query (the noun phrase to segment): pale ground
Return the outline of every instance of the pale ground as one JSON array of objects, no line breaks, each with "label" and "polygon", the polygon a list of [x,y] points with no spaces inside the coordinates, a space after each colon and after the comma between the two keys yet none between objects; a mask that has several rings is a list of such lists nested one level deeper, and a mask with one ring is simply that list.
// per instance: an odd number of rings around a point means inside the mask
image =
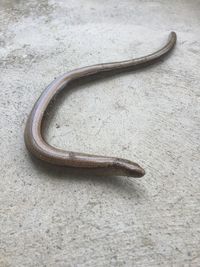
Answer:
[{"label": "pale ground", "polygon": [[[49,266],[47,267],[85,266],[200,266],[200,110],[200,1],[180,1],[98,0],[34,1],[0,0],[0,69],[0,152],[0,217],[1,221],[0,266],[6,267]],[[168,33],[172,30],[176,31],[178,36],[177,46],[168,59],[147,69],[118,76],[79,87],[74,91],[57,98],[54,109],[49,113],[47,139],[53,145],[71,150],[123,157],[134,160],[142,165],[148,173],[141,179],[129,179],[125,177],[100,177],[87,173],[82,173],[47,166],[30,158],[24,145],[23,132],[27,117],[34,103],[44,88],[55,77],[68,70],[91,64],[126,59],[146,54],[155,50],[165,43]]]}]

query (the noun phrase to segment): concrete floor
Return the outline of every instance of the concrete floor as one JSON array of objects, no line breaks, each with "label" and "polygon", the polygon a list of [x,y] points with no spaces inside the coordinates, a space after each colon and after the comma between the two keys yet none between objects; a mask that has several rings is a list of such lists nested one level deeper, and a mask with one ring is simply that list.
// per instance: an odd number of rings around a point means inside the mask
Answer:
[{"label": "concrete floor", "polygon": [[[49,266],[55,267],[79,266],[200,266],[200,96],[200,27],[200,1],[196,0],[189,1],[127,0],[122,1],[72,0],[40,0],[36,1],[16,0],[0,0],[0,7],[0,69],[0,141],[0,210],[1,228],[0,251],[0,266]],[[171,30],[177,31],[178,44],[168,59],[147,69],[80,86],[77,90],[58,98],[46,121],[49,129],[46,137],[50,143],[58,147],[74,150],[123,157],[134,160],[142,165],[148,173],[141,179],[131,179],[124,177],[107,177],[50,167],[30,158],[24,145],[23,134],[26,119],[34,103],[44,88],[57,76],[71,69],[91,64],[133,58],[152,52],[163,44]]]}]

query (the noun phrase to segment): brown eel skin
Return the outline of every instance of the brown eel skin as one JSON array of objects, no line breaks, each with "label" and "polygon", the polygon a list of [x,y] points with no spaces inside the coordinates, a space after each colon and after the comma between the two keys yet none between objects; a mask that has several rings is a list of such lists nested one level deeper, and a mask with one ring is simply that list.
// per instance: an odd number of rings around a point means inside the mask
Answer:
[{"label": "brown eel skin", "polygon": [[26,146],[29,152],[41,160],[55,165],[66,166],[76,168],[97,169],[98,171],[108,170],[112,172],[112,174],[133,177],[142,177],[145,173],[144,169],[137,164],[129,160],[113,157],[92,155],[90,154],[61,150],[49,144],[44,140],[42,132],[42,123],[45,112],[49,104],[58,92],[67,88],[72,81],[81,80],[85,78],[91,78],[100,73],[115,73],[135,69],[149,65],[156,62],[161,59],[171,51],[175,44],[177,38],[175,32],[171,32],[168,41],[162,48],[155,52],[146,56],[134,59],[118,62],[93,65],[81,68],[68,72],[57,78],[48,86],[46,88],[36,102],[29,116],[26,124],[24,137]]}]

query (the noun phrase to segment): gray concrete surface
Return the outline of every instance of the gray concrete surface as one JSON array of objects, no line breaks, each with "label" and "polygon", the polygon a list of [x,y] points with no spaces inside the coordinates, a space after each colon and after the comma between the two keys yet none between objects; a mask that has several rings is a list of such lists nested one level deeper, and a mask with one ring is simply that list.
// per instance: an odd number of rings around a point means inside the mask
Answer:
[{"label": "gray concrete surface", "polygon": [[[0,266],[53,266],[200,266],[200,134],[200,74],[200,1],[152,1],[126,0],[122,1],[72,0],[42,0],[38,1],[0,0],[0,57],[1,61],[0,82],[0,199],[1,236],[0,241]],[[129,179],[125,177],[108,177],[56,168],[52,168],[30,158],[24,145],[23,134],[26,119],[35,101],[45,87],[55,77],[68,70],[95,63],[126,59],[146,54],[160,47],[165,41],[171,29],[178,33],[178,46],[167,60],[150,68],[81,86],[76,90],[57,98],[54,109],[50,111],[46,123],[49,129],[45,136],[51,144],[62,148],[123,157],[131,159],[141,164],[148,172],[142,179]]]}]

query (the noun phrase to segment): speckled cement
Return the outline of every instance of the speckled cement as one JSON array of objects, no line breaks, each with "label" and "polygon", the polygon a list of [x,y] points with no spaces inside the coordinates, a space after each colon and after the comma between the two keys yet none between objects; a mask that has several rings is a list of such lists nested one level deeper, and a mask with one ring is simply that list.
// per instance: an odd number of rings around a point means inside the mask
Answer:
[{"label": "speckled cement", "polygon": [[[0,218],[1,222],[0,249],[0,266],[9,267],[46,266],[50,267],[89,266],[200,266],[200,51],[200,1],[183,1],[95,0],[49,0],[32,1],[18,0],[0,0],[0,7],[0,183]],[[165,43],[168,33],[172,30],[176,31],[178,36],[177,47],[165,61],[144,70],[125,74],[89,84],[84,84],[71,91],[58,96],[46,120],[48,130],[45,134],[48,141],[58,147],[79,151],[123,157],[134,160],[143,166],[147,173],[142,179],[129,179],[125,177],[110,177],[50,167],[30,158],[24,144],[23,133],[27,117],[34,103],[44,88],[55,77],[69,70],[90,64],[127,59],[140,56],[155,50]]]}]

